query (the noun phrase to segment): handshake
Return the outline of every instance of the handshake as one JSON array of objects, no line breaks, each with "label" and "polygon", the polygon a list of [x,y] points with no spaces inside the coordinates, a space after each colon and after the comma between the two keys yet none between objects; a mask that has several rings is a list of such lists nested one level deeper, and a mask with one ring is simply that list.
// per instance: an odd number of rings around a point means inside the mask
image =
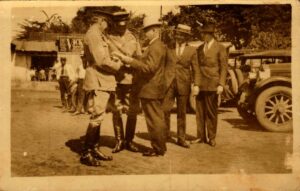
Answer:
[{"label": "handshake", "polygon": [[133,60],[134,59],[121,53],[116,51],[113,51],[111,55],[112,56],[112,60],[117,62],[120,61],[124,62],[126,64],[123,64],[127,67],[129,67],[131,66],[127,64],[131,63]]}]

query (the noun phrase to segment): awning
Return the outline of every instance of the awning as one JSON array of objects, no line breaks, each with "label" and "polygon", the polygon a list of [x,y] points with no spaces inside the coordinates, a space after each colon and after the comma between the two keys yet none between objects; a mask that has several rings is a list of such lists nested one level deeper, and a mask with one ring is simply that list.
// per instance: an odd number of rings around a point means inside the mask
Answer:
[{"label": "awning", "polygon": [[15,45],[15,50],[18,51],[35,52],[57,52],[58,50],[57,45],[56,47],[55,41],[35,41],[17,40],[13,40],[12,43],[13,44]]}]

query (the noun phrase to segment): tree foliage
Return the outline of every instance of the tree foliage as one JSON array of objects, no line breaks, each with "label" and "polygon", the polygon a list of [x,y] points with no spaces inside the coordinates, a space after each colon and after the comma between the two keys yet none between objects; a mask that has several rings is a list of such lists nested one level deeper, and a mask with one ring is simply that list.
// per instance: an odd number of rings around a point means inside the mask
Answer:
[{"label": "tree foliage", "polygon": [[25,39],[29,38],[31,32],[38,32],[57,33],[69,33],[71,32],[71,28],[64,22],[62,21],[61,16],[60,16],[57,14],[56,13],[49,16],[44,10],[40,11],[46,16],[45,21],[40,22],[38,21],[34,21],[26,19],[25,19],[23,23],[19,23],[19,25],[22,30],[17,36],[17,39]]},{"label": "tree foliage", "polygon": [[179,23],[187,24],[191,26],[193,30],[194,38],[199,38],[199,23],[205,24],[206,23],[214,23],[216,26],[216,37],[222,41],[229,41],[233,43],[237,49],[244,48],[266,49],[279,48],[291,48],[291,5],[196,5],[192,5],[190,6],[181,6],[178,14],[169,13],[162,18],[171,25],[175,25]]}]

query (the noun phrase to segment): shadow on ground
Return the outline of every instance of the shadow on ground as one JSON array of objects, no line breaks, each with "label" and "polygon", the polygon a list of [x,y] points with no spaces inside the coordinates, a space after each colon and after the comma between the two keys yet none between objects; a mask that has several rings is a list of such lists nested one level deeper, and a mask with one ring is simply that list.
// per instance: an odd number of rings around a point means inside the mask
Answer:
[{"label": "shadow on ground", "polygon": [[234,128],[235,128],[243,130],[252,131],[261,131],[261,132],[265,131],[264,129],[259,126],[257,122],[248,122],[243,119],[239,118],[233,118],[229,119],[222,119],[225,121],[231,124],[233,129]]},{"label": "shadow on ground", "polygon": [[[145,132],[139,132],[141,133],[136,133],[135,135],[140,138],[146,140],[150,141],[151,140],[150,137],[149,133]],[[172,140],[170,141],[171,140],[167,141],[175,144],[177,139],[177,133],[173,131],[169,132],[171,133]],[[186,140],[189,141],[195,139],[197,138],[194,136],[193,136],[186,134]]]},{"label": "shadow on ground", "polygon": [[[80,138],[76,139],[71,139],[66,142],[65,145],[70,148],[70,150],[78,154],[79,156],[82,152],[84,147],[85,137],[86,136],[81,136]],[[108,147],[112,149],[114,148],[115,144],[115,138],[111,136],[101,136],[100,139],[100,146],[103,147]],[[138,143],[134,143],[137,148],[138,148],[140,152],[144,152],[150,149],[150,148],[145,146]]]}]

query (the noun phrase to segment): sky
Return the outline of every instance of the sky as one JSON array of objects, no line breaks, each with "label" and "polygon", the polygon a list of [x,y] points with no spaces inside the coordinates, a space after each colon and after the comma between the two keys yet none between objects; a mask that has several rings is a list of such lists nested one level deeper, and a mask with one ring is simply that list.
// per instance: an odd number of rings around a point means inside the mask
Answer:
[{"label": "sky", "polygon": [[[21,30],[18,24],[19,23],[23,23],[25,19],[32,20],[41,21],[45,21],[46,17],[42,12],[43,9],[49,16],[50,16],[55,13],[56,13],[62,17],[62,21],[67,22],[65,23],[70,24],[72,19],[76,16],[76,13],[80,7],[76,7],[69,6],[67,7],[22,7],[12,8],[11,16],[12,20],[12,37],[13,37]],[[157,21],[160,16],[160,6],[123,6],[128,12],[131,11],[135,14],[137,15],[142,14],[146,14],[149,20]],[[163,6],[162,9],[162,13],[165,14],[170,11],[177,12],[180,10],[175,6]]]}]

